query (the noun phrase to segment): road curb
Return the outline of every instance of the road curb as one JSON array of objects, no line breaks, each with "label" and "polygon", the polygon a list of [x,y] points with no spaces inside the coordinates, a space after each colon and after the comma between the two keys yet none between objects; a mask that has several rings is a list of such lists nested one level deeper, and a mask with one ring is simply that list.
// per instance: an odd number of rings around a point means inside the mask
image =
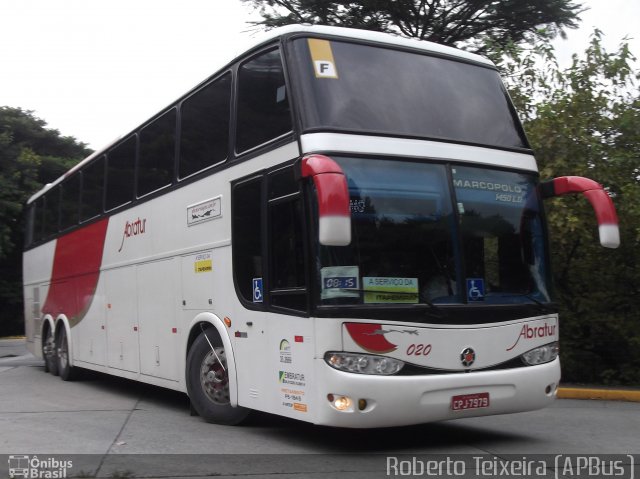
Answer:
[{"label": "road curb", "polygon": [[640,390],[627,390],[611,389],[589,388],[559,387],[558,390],[557,397],[563,399],[602,400],[627,401],[630,402],[640,402]]}]

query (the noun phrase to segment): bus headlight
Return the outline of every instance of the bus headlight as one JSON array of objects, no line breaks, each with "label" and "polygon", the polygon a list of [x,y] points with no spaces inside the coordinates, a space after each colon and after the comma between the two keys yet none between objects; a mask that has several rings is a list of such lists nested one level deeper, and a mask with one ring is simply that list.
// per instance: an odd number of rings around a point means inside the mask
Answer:
[{"label": "bus headlight", "polygon": [[554,342],[531,350],[521,355],[521,357],[525,364],[530,365],[538,365],[553,361],[558,357],[559,351],[559,346],[558,342]]},{"label": "bus headlight", "polygon": [[382,375],[393,375],[400,371],[404,365],[404,362],[397,359],[374,355],[342,352],[326,352],[324,359],[329,365],[334,368],[342,371],[363,374]]}]

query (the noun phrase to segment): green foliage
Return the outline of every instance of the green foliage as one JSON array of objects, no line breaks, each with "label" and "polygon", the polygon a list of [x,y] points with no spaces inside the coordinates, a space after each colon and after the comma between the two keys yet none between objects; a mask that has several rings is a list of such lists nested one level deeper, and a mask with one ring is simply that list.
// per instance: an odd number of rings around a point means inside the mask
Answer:
[{"label": "green foliage", "polygon": [[23,205],[29,197],[47,183],[54,181],[78,161],[90,153],[84,144],[78,142],[73,138],[60,136],[59,131],[47,129],[44,121],[33,116],[32,112],[22,110],[18,108],[0,107],[0,335],[20,332],[22,328],[21,256],[23,240]]},{"label": "green foliage", "polygon": [[355,2],[348,0],[241,0],[257,8],[263,17],[262,21],[251,23],[269,28],[296,23],[306,23],[347,27],[388,32],[463,48],[477,52],[487,52],[487,45],[505,45],[510,41],[515,43],[536,38],[550,38],[562,32],[564,28],[577,28],[581,6],[569,0],[540,0],[533,2],[517,0],[368,0]]},{"label": "green foliage", "polygon": [[504,56],[496,54],[511,94],[524,120],[524,126],[535,152],[543,180],[566,175],[586,176],[604,184],[615,202],[620,222],[621,246],[616,251],[600,247],[593,212],[584,197],[562,197],[548,202],[547,211],[557,299],[561,309],[561,327],[564,381],[612,384],[640,384],[640,231],[640,97],[637,86],[640,75],[634,68],[634,59],[625,43],[614,53],[606,52],[602,45],[602,33],[596,30],[583,57],[574,54],[571,66],[563,70],[559,68],[548,43],[540,43],[525,49],[511,45],[502,52]]}]

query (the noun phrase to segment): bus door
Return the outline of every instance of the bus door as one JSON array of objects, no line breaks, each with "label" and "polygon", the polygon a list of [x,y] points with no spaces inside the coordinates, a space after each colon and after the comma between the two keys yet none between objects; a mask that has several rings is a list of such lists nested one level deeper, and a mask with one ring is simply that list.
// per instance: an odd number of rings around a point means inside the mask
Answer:
[{"label": "bus door", "polygon": [[232,185],[232,245],[233,277],[236,293],[240,301],[230,313],[231,322],[230,333],[237,371],[238,391],[238,399],[242,406],[261,408],[265,407],[262,402],[267,395],[263,385],[265,376],[263,351],[267,331],[265,291],[266,277],[264,264],[266,255],[265,236],[265,222],[263,216],[263,200],[265,192],[264,175],[258,174]]},{"label": "bus door", "polygon": [[293,365],[281,362],[280,351],[287,355],[294,346],[294,333],[309,340],[295,345],[296,347],[304,345],[310,348],[309,357],[313,355],[311,339],[311,321],[308,315],[308,300],[306,275],[302,195],[291,164],[266,173],[260,173],[236,183],[232,191],[232,241],[234,278],[236,291],[240,300],[232,325],[235,357],[238,369],[239,399],[247,398],[246,406],[251,407],[253,401],[261,396],[260,407],[280,412],[281,402],[273,392],[281,387],[280,374],[287,371]]}]

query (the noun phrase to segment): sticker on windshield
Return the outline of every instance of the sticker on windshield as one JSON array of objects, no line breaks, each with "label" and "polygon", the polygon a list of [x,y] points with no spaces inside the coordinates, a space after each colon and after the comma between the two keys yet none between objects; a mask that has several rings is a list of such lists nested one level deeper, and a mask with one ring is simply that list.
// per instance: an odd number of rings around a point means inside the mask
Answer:
[{"label": "sticker on windshield", "polygon": [[485,297],[485,288],[484,279],[480,278],[466,278],[467,292],[467,299],[471,302],[484,301]]},{"label": "sticker on windshield", "polygon": [[389,277],[363,277],[364,303],[418,303],[418,278]]},{"label": "sticker on windshield", "polygon": [[253,302],[256,303],[263,303],[263,278],[253,278],[252,280]]},{"label": "sticker on windshield", "polygon": [[330,42],[326,40],[314,39],[308,39],[309,48],[311,55],[316,78],[330,78],[337,79],[338,75],[334,59]]},{"label": "sticker on windshield", "polygon": [[336,266],[334,267],[327,267],[321,268],[321,287],[322,285],[321,296],[322,299],[344,298],[359,298],[359,291],[360,287],[359,282],[359,266]]}]

